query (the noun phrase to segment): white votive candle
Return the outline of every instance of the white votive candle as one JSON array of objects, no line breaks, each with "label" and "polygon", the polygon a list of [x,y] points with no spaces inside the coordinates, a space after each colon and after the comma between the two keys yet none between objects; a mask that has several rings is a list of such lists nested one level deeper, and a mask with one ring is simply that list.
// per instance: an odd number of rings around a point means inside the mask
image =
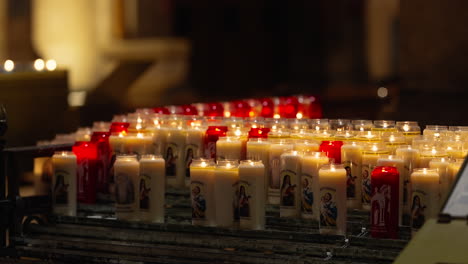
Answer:
[{"label": "white votive candle", "polygon": [[295,151],[289,151],[284,153],[280,157],[280,177],[281,181],[280,196],[280,217],[299,217],[301,210],[301,193],[299,188],[300,184],[301,176],[301,165],[302,153]]},{"label": "white votive candle", "polygon": [[215,172],[215,203],[216,225],[220,227],[233,227],[234,221],[238,219],[238,206],[239,196],[238,183],[239,179],[238,168],[238,160],[218,160]]},{"label": "white votive candle", "polygon": [[264,229],[265,225],[265,182],[264,178],[265,176],[264,171],[265,169],[261,161],[244,160],[239,164],[239,198],[238,205],[239,203],[240,228],[260,230]]},{"label": "white votive candle", "polygon": [[214,189],[215,183],[215,169],[216,165],[212,159],[204,159],[201,158],[193,160],[190,169],[191,184],[190,185],[191,198],[192,216],[192,225],[212,226],[216,226],[215,201],[215,193]]},{"label": "white votive candle", "polygon": [[440,207],[439,200],[439,174],[435,170],[424,168],[420,169],[415,169],[411,176],[412,187],[411,194],[411,225],[413,232],[418,231],[427,219],[438,217],[437,216]]},{"label": "white votive candle", "polygon": [[53,172],[52,186],[53,208],[53,212],[59,215],[76,216],[77,206],[77,157],[73,152],[67,151],[58,151],[52,156]]},{"label": "white votive candle", "polygon": [[143,155],[140,160],[140,171],[139,194],[139,202],[140,220],[158,223],[164,223],[165,209],[165,162],[161,155]]},{"label": "white votive candle", "polygon": [[114,165],[114,177],[116,198],[115,209],[116,218],[124,220],[138,220],[138,204],[139,194],[138,190],[139,178],[139,163],[136,155],[118,155]]},{"label": "white votive candle", "polygon": [[319,206],[320,202],[319,175],[318,173],[321,166],[325,165],[329,163],[329,159],[324,152],[314,152],[312,153],[307,153],[302,157],[301,172],[302,170],[301,181],[301,214],[302,218],[311,218],[316,219],[318,222],[320,217]]}]

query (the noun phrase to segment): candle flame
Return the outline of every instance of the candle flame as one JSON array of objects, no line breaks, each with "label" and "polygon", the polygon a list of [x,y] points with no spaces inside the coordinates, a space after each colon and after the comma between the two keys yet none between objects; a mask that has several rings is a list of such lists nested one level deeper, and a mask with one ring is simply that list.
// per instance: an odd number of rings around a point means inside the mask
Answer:
[{"label": "candle flame", "polygon": [[364,127],[360,127],[359,129],[360,131],[364,131]]},{"label": "candle flame", "polygon": [[372,147],[372,151],[378,151],[378,146],[374,145]]},{"label": "candle flame", "polygon": [[143,134],[141,133],[137,133],[137,138],[143,138]]},{"label": "candle flame", "polygon": [[123,137],[126,136],[126,132],[124,131],[123,131],[119,133],[119,137]]},{"label": "candle flame", "polygon": [[231,117],[231,112],[227,111],[224,112],[224,117],[228,118]]},{"label": "candle flame", "polygon": [[302,119],[303,118],[303,114],[300,112],[299,111],[296,115],[297,120],[298,119]]},{"label": "candle flame", "polygon": [[395,136],[393,135],[392,134],[389,138],[390,143],[391,142],[394,142],[395,140]]},{"label": "candle flame", "polygon": [[249,113],[249,117],[254,117],[255,116],[255,112],[254,111],[250,111]]},{"label": "candle flame", "polygon": [[406,123],[403,127],[403,129],[406,133],[407,132],[409,131],[409,127]]},{"label": "candle flame", "polygon": [[273,118],[274,117],[276,119],[278,119],[282,117],[278,114],[274,114]]},{"label": "candle flame", "polygon": [[202,167],[207,167],[207,163],[204,161],[202,161],[200,165]]},{"label": "candle flame", "polygon": [[239,129],[238,129],[233,133],[237,136],[241,136],[242,135],[242,131]]}]

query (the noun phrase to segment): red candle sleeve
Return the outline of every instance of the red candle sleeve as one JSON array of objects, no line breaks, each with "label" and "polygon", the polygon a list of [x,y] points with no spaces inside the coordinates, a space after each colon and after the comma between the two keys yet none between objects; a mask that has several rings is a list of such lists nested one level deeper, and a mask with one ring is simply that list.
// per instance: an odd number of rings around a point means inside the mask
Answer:
[{"label": "red candle sleeve", "polygon": [[221,137],[225,137],[228,129],[226,126],[209,126],[205,134],[204,146],[205,154],[205,158],[210,158],[215,159],[216,157],[216,143],[220,136]]},{"label": "red candle sleeve", "polygon": [[372,171],[371,176],[372,193],[371,200],[371,213],[370,217],[371,231],[371,236],[375,238],[389,238],[394,239],[398,238],[399,210],[399,173],[395,167],[379,166]]},{"label": "red candle sleeve", "polygon": [[91,142],[95,143],[97,147],[97,151],[96,178],[96,184],[97,192],[102,193],[108,193],[109,185],[109,172],[111,160],[111,148],[109,142],[110,132],[94,132],[91,137]]},{"label": "red candle sleeve", "polygon": [[72,148],[72,150],[77,157],[77,198],[78,202],[90,204],[94,204],[96,201],[96,186],[97,166],[96,166],[98,158],[97,151],[97,144],[93,142],[78,141]]},{"label": "red candle sleeve", "polygon": [[324,152],[329,159],[333,159],[335,164],[340,164],[341,162],[341,148],[344,142],[340,141],[322,141],[322,142],[319,148],[319,151]]}]

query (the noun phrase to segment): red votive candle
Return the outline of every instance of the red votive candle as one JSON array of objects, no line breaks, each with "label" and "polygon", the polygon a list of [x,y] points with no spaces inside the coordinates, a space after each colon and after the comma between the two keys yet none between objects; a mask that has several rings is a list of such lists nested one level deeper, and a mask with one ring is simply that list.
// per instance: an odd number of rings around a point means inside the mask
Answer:
[{"label": "red votive candle", "polygon": [[297,116],[299,106],[299,102],[296,96],[289,96],[287,97],[280,97],[279,113],[282,118],[296,118]]},{"label": "red votive candle", "polygon": [[205,134],[204,145],[205,157],[208,158],[216,159],[216,143],[220,136],[221,137],[225,137],[228,129],[227,126],[209,126]]},{"label": "red votive candle", "polygon": [[182,105],[181,107],[182,109],[182,113],[180,114],[185,115],[198,115],[198,111],[196,107],[193,105]]},{"label": "red votive candle", "polygon": [[96,166],[98,158],[97,151],[97,144],[94,142],[81,141],[77,141],[72,148],[72,150],[77,157],[77,198],[78,202],[90,204],[94,204],[96,201]]},{"label": "red votive candle", "polygon": [[252,110],[251,106],[248,103],[248,102],[240,100],[237,100],[230,103],[233,105],[233,111],[231,111],[231,116],[238,117],[253,117],[254,113]]},{"label": "red votive candle", "polygon": [[399,173],[395,167],[383,166],[377,166],[371,173],[372,192],[371,201],[371,215],[370,219],[371,225],[371,236],[375,238],[389,238],[394,239],[398,238],[399,208]]},{"label": "red votive candle", "polygon": [[224,115],[224,108],[222,104],[220,103],[207,103],[206,105],[206,109],[204,112],[204,116],[216,116],[223,117]]},{"label": "red votive candle", "polygon": [[340,141],[322,141],[322,142],[319,148],[319,151],[324,152],[329,159],[333,159],[335,164],[340,164],[341,162],[341,148],[344,142]]},{"label": "red votive candle", "polygon": [[165,107],[154,107],[153,109],[154,113],[159,114],[169,115],[170,113],[169,109]]},{"label": "red votive candle", "polygon": [[109,174],[111,159],[111,148],[109,142],[110,132],[93,132],[91,138],[91,142],[95,143],[97,147],[97,153],[96,176],[96,188],[98,193],[104,193],[104,194],[108,193],[109,187]]},{"label": "red votive candle", "polygon": [[263,98],[258,100],[260,101],[262,107],[261,109],[260,116],[266,118],[273,118],[275,106],[273,100],[269,98]]},{"label": "red votive candle", "polygon": [[128,129],[130,125],[130,123],[126,122],[112,122],[110,128],[109,132],[112,133],[128,132]]},{"label": "red votive candle", "polygon": [[310,102],[308,114],[310,119],[321,119],[323,116],[322,106],[317,96],[309,96],[309,102]]},{"label": "red votive candle", "polygon": [[264,139],[268,138],[268,133],[270,132],[270,128],[251,128],[249,132],[248,138],[266,138]]}]

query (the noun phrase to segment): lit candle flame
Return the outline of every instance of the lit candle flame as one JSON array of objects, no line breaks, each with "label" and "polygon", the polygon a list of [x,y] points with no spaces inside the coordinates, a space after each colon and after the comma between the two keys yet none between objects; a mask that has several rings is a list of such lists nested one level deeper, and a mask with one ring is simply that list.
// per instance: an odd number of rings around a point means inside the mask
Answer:
[{"label": "lit candle flame", "polygon": [[228,118],[231,117],[231,112],[227,111],[224,112],[224,117]]},{"label": "lit candle flame", "polygon": [[273,118],[274,117],[276,119],[278,119],[282,117],[278,114],[274,114]]},{"label": "lit candle flame", "polygon": [[298,119],[302,119],[303,118],[303,114],[300,112],[299,111],[296,115],[297,120]]},{"label": "lit candle flame", "polygon": [[200,165],[202,167],[207,167],[207,163],[204,161],[202,161]]},{"label": "lit candle flame", "polygon": [[409,131],[409,127],[406,123],[403,127],[403,129],[406,133],[407,132]]}]

